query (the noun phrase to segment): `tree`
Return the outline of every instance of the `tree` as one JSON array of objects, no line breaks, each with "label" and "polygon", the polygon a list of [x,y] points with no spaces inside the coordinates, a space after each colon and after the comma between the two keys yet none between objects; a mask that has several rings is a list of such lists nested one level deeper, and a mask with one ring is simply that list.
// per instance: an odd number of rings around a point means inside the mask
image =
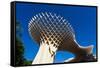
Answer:
[{"label": "tree", "polygon": [[21,35],[22,31],[22,28],[20,24],[20,22],[16,22],[16,39],[15,52],[15,58],[16,64],[15,62],[16,66],[18,66],[31,65],[32,62],[27,60],[27,59],[24,58],[24,45],[21,39],[22,33]]}]

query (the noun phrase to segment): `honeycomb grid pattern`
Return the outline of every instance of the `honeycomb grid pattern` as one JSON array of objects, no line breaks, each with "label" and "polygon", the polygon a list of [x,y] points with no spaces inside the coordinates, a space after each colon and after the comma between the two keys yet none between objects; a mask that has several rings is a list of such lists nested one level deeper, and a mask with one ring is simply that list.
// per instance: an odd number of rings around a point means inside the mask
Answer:
[{"label": "honeycomb grid pattern", "polygon": [[68,24],[68,21],[59,15],[54,14],[56,13],[45,12],[43,13],[36,14],[34,17],[33,15],[33,17],[29,23],[28,28],[30,29],[28,29],[30,34],[32,37],[33,38],[39,43],[39,44],[43,42],[49,45],[50,44],[52,44],[56,47],[60,46],[58,45],[61,44],[64,39],[73,39],[75,35],[74,36],[74,31],[70,24],[69,22]]}]

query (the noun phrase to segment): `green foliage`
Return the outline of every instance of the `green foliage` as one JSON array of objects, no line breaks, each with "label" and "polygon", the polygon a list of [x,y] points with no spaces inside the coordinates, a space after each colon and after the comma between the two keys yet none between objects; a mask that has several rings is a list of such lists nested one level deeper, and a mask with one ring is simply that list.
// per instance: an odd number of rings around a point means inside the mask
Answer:
[{"label": "green foliage", "polygon": [[32,62],[27,60],[27,59],[24,58],[24,44],[22,43],[21,36],[21,30],[18,28],[21,28],[20,23],[18,21],[16,24],[17,29],[16,27],[17,34],[16,32],[16,39],[15,52],[15,58],[16,64],[15,62],[16,66],[20,66],[31,65],[32,63]]}]

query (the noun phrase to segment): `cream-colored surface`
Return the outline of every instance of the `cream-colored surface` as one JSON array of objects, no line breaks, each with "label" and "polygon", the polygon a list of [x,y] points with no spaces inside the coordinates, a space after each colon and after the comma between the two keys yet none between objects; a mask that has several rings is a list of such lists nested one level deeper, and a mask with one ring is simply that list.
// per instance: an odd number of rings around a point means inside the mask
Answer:
[{"label": "cream-colored surface", "polygon": [[54,47],[53,44],[49,45],[45,43],[41,43],[40,46],[39,50],[35,58],[36,59],[34,59],[32,64],[40,64],[53,63],[54,59],[54,54],[52,57],[50,52],[49,49],[50,47],[51,51],[56,52],[57,48]]}]

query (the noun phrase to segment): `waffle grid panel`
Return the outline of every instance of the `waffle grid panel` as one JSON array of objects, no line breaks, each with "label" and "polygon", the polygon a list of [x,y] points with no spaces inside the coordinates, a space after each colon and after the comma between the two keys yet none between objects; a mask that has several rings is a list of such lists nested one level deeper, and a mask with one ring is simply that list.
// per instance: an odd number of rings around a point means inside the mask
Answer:
[{"label": "waffle grid panel", "polygon": [[[32,37],[32,38],[37,39],[35,40],[39,43],[44,42],[48,44],[49,46],[49,44],[53,44],[55,46],[57,43],[58,45],[62,43],[61,42],[65,39],[73,39],[74,37],[74,31],[70,24],[69,25],[68,21],[65,20],[67,19],[65,19],[59,15],[57,17],[57,15],[53,13],[49,13],[45,12],[46,13],[40,13],[34,16],[31,20],[28,26],[30,28],[28,29],[30,34]],[[40,38],[35,38],[38,37]]]}]

